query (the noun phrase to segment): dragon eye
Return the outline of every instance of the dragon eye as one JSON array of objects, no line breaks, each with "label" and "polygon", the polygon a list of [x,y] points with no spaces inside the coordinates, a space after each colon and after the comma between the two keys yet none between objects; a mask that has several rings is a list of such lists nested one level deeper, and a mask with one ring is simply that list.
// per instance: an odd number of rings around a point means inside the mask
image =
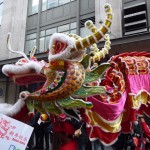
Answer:
[{"label": "dragon eye", "polygon": [[18,62],[27,63],[28,61],[24,58],[23,58],[18,61]]},{"label": "dragon eye", "polygon": [[57,54],[63,51],[64,51],[67,46],[67,44],[65,43],[59,42],[61,41],[56,41],[55,46],[54,54]]}]

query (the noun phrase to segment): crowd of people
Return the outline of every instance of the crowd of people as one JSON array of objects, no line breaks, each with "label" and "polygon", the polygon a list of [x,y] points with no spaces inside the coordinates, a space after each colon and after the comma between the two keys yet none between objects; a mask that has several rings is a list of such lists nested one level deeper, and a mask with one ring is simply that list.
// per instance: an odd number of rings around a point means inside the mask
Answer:
[{"label": "crowd of people", "polygon": [[[99,140],[96,140],[92,142],[90,142],[88,135],[86,131],[86,124],[84,120],[79,113],[78,119],[68,117],[64,114],[59,115],[59,117],[54,121],[47,119],[46,121],[42,121],[40,118],[41,115],[38,111],[30,120],[29,125],[33,127],[34,129],[30,139],[26,150],[105,150],[108,148],[102,144]],[[134,150],[150,150],[150,129],[148,125],[146,123],[143,115],[141,116],[137,116],[138,122],[138,124],[134,125],[134,131],[133,133],[125,134],[120,134],[120,135],[116,143],[111,146],[111,150],[125,150],[129,149]]]}]

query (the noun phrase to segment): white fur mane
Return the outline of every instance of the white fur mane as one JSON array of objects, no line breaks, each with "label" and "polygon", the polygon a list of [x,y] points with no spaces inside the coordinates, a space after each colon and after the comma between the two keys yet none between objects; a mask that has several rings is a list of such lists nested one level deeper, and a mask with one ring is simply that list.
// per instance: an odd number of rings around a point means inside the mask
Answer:
[{"label": "white fur mane", "polygon": [[41,70],[43,66],[41,66],[45,64],[40,64],[40,63],[33,61],[31,61],[25,64],[20,66],[21,65],[8,64],[3,66],[2,71],[4,74],[8,76],[9,73],[14,74],[24,74],[28,73],[31,69],[33,69],[37,72],[35,73],[40,73]]},{"label": "white fur mane", "polygon": [[20,99],[13,105],[5,103],[0,104],[0,113],[2,113],[3,114],[11,117],[17,114],[25,104],[25,102],[21,99]]},{"label": "white fur mane", "polygon": [[0,113],[1,113],[8,116],[12,117],[18,113],[20,110],[21,112],[21,110],[25,105],[25,98],[21,98],[21,94],[25,93],[23,92],[25,91],[21,92],[19,98],[17,102],[13,105],[6,103],[1,103],[0,106]]}]

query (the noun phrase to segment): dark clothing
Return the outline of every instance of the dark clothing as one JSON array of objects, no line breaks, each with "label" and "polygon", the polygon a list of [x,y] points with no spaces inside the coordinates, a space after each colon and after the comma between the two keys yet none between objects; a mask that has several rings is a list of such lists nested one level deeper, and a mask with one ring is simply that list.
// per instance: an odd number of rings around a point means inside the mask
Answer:
[{"label": "dark clothing", "polygon": [[98,149],[105,150],[105,147],[98,139],[94,141],[93,140],[94,150],[100,150]]},{"label": "dark clothing", "polygon": [[131,150],[134,150],[135,148],[132,135],[130,134],[120,134],[120,136],[118,138],[117,142],[113,145],[112,146],[113,149],[116,150],[124,150],[122,149],[127,150],[129,146]]},{"label": "dark clothing", "polygon": [[48,150],[49,148],[49,139],[50,141],[48,128],[50,124],[50,122],[49,121],[43,122],[40,124],[42,132],[41,130],[41,139],[40,146],[41,144],[43,148],[44,142],[45,139],[46,149]]},{"label": "dark clothing", "polygon": [[[34,129],[31,136],[29,141],[28,144],[29,149],[32,149],[34,147],[34,135],[36,135],[37,125],[38,127],[37,123],[40,117],[40,113],[39,112],[37,113],[32,117],[34,118],[31,118],[28,124],[34,128]],[[36,138],[36,143],[35,144],[38,143]]]},{"label": "dark clothing", "polygon": [[40,112],[37,112],[34,116],[29,125],[33,127],[34,127],[34,129],[38,128],[39,125],[38,122],[39,119],[41,114]]},{"label": "dark clothing", "polygon": [[81,134],[78,138],[77,136],[76,139],[78,143],[78,150],[91,150],[92,148],[90,140],[89,142],[89,137],[86,131],[86,122],[85,124],[84,120],[80,121],[74,120],[76,119],[71,119],[71,123],[73,124],[76,129],[82,128],[81,129]]}]

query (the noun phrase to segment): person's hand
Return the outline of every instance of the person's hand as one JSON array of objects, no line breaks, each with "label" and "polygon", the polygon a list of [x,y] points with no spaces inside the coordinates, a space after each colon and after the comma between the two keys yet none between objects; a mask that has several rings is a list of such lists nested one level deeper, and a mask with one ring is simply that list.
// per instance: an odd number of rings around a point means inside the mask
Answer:
[{"label": "person's hand", "polygon": [[138,119],[143,118],[144,118],[143,114],[139,114],[138,112],[137,117]]},{"label": "person's hand", "polygon": [[137,114],[138,119],[142,122],[145,122],[143,114]]},{"label": "person's hand", "polygon": [[79,129],[75,131],[74,134],[75,137],[78,137],[82,134],[81,129]]},{"label": "person's hand", "polygon": [[146,142],[150,143],[150,141],[147,137],[146,140]]}]

